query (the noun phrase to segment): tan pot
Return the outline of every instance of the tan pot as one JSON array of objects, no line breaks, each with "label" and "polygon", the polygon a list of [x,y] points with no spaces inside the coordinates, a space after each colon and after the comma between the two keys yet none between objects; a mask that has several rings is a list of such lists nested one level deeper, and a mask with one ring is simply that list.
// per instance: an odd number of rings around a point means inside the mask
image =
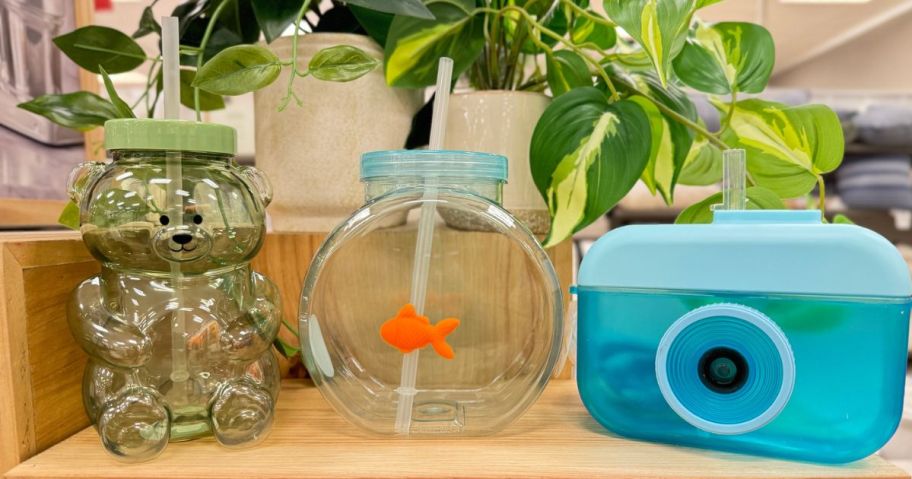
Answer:
[{"label": "tan pot", "polygon": [[550,220],[546,204],[534,184],[529,165],[529,152],[531,137],[537,122],[550,102],[550,98],[540,93],[507,91],[480,91],[454,94],[450,97],[445,144],[445,148],[493,153],[508,157],[508,183],[504,186],[503,204],[506,209],[523,222],[536,234],[546,234],[550,226]]},{"label": "tan pot", "polygon": [[[274,231],[323,232],[330,231],[364,203],[363,189],[359,179],[360,154],[370,151],[402,148],[409,133],[413,115],[422,105],[421,91],[394,89],[386,85],[381,67],[357,80],[346,83],[325,82],[309,77],[295,79],[294,90],[304,103],[300,108],[293,100],[283,112],[276,111],[286,93],[289,69],[285,67],[276,82],[255,94],[256,165],[266,173],[273,186],[275,196],[269,208]],[[322,48],[345,44],[355,46],[382,60],[384,51],[366,35],[319,33],[302,36],[298,44],[298,67],[304,69],[312,56]],[[291,37],[283,37],[267,46],[283,60],[291,58]]]}]

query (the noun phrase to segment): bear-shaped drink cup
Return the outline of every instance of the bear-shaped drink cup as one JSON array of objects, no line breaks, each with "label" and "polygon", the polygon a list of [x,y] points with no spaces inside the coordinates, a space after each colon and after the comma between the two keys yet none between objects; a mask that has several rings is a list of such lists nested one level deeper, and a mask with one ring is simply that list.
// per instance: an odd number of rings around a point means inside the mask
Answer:
[{"label": "bear-shaped drink cup", "polygon": [[[101,273],[82,282],[73,293],[68,310],[68,320],[75,339],[90,356],[84,377],[83,394],[86,409],[108,451],[125,460],[145,460],[157,456],[170,441],[187,440],[212,434],[222,446],[250,445],[265,437],[271,427],[279,384],[279,371],[271,348],[281,320],[280,296],[274,284],[249,268],[265,237],[265,208],[271,197],[270,185],[256,168],[238,166],[234,160],[235,131],[229,127],[181,120],[110,120],[106,125],[106,146],[114,158],[110,164],[88,163],[76,167],[68,182],[69,193],[79,207],[83,239],[91,254],[102,263]],[[180,185],[172,185],[166,169],[178,154],[180,158]]]}]

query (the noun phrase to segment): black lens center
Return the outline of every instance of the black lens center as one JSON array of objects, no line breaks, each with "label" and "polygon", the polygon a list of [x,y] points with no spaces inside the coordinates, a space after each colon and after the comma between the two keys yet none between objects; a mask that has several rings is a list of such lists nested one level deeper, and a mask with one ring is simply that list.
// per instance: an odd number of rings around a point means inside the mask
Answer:
[{"label": "black lens center", "polygon": [[698,373],[701,380],[707,387],[716,392],[726,394],[735,392],[743,386],[748,376],[748,367],[743,355],[732,349],[724,347],[718,347],[707,351],[701,358],[698,365]]}]

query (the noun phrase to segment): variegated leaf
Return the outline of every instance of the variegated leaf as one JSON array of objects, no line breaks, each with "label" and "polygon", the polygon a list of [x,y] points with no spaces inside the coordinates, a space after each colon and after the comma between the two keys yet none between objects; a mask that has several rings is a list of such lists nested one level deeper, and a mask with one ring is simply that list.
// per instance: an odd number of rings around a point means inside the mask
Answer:
[{"label": "variegated leaf", "polygon": [[[736,102],[730,121],[730,125],[721,138],[732,148],[742,148],[747,151],[748,169],[755,184],[768,188],[784,198],[799,197],[811,191],[816,183],[819,175],[832,171],[841,163],[844,151],[844,137],[839,119],[833,111],[822,105],[807,105],[792,107],[783,104],[755,99]],[[716,104],[720,110],[727,110],[730,105]]]},{"label": "variegated leaf", "polygon": [[552,93],[553,97],[557,97],[575,88],[585,86],[592,86],[592,78],[586,61],[578,54],[569,50],[559,50],[546,56],[547,81]]},{"label": "variegated leaf", "polygon": [[667,82],[670,74],[672,60],[677,56],[685,42],[690,22],[697,0],[605,0],[604,5],[605,11],[611,19],[633,37],[649,55],[664,86]]},{"label": "variegated leaf", "polygon": [[484,16],[471,14],[474,7],[474,0],[434,0],[426,4],[436,19],[430,20],[396,15],[390,27],[385,48],[385,72],[387,83],[392,86],[414,88],[421,88],[435,84],[438,59],[445,56],[454,60],[453,75],[455,79],[470,66],[481,53],[484,43]]},{"label": "variegated leaf", "polygon": [[703,92],[715,94],[729,94],[733,92],[759,93],[765,88],[773,68],[775,57],[775,47],[772,37],[764,27],[755,24],[742,22],[725,22],[712,25],[700,25],[686,43],[682,51],[674,60],[673,64],[676,75],[689,86]]},{"label": "variegated leaf", "polygon": [[610,49],[616,44],[617,38],[616,32],[614,28],[603,23],[600,23],[588,17],[581,16],[575,19],[573,28],[571,32],[570,38],[572,42],[578,45],[593,45],[598,48],[604,50]]},{"label": "variegated leaf", "polygon": [[708,185],[720,182],[722,177],[722,152],[704,137],[698,137],[693,143],[687,156],[679,178],[679,183],[687,185]]},{"label": "variegated leaf", "polygon": [[549,246],[559,243],[604,214],[632,188],[650,159],[650,133],[649,120],[640,105],[629,100],[610,104],[604,93],[592,86],[575,89],[554,100],[540,119],[533,134],[530,152],[530,164],[536,185],[548,204],[552,219],[552,228],[545,243]]},{"label": "variegated leaf", "polygon": [[[720,192],[712,195],[701,201],[690,206],[682,211],[675,220],[675,224],[686,224],[711,223],[713,218],[712,209],[714,205],[721,204],[723,200],[723,194]],[[768,189],[754,186],[746,189],[747,201],[747,209],[751,210],[774,209],[786,209],[785,205],[776,193]]]},{"label": "variegated leaf", "polygon": [[652,194],[659,192],[666,203],[670,205],[673,201],[673,192],[680,172],[691,146],[692,138],[688,130],[679,123],[669,119],[656,107],[653,101],[641,96],[634,96],[629,100],[641,105],[649,120],[651,135],[651,146],[649,160],[640,178],[648,188]]}]

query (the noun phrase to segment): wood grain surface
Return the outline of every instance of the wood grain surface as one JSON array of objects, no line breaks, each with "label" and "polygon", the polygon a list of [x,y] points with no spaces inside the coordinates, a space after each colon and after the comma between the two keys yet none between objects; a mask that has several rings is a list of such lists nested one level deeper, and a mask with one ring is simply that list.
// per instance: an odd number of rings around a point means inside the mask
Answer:
[{"label": "wood grain surface", "polygon": [[57,226],[59,216],[67,202],[63,200],[39,199],[0,198],[0,228],[17,228]]},{"label": "wood grain surface", "polygon": [[902,471],[876,456],[845,466],[822,466],[623,440],[605,431],[583,410],[573,381],[554,380],[537,403],[523,416],[503,432],[492,437],[413,440],[367,436],[336,414],[315,388],[300,380],[286,380],[279,400],[276,423],[270,436],[260,445],[247,449],[225,450],[210,439],[169,445],[161,457],[150,462],[130,465],[117,462],[103,451],[95,430],[88,429],[20,465],[5,475],[9,479],[111,479],[258,478],[269,479],[359,477],[411,477],[491,478],[495,477],[588,478],[908,478]]}]

